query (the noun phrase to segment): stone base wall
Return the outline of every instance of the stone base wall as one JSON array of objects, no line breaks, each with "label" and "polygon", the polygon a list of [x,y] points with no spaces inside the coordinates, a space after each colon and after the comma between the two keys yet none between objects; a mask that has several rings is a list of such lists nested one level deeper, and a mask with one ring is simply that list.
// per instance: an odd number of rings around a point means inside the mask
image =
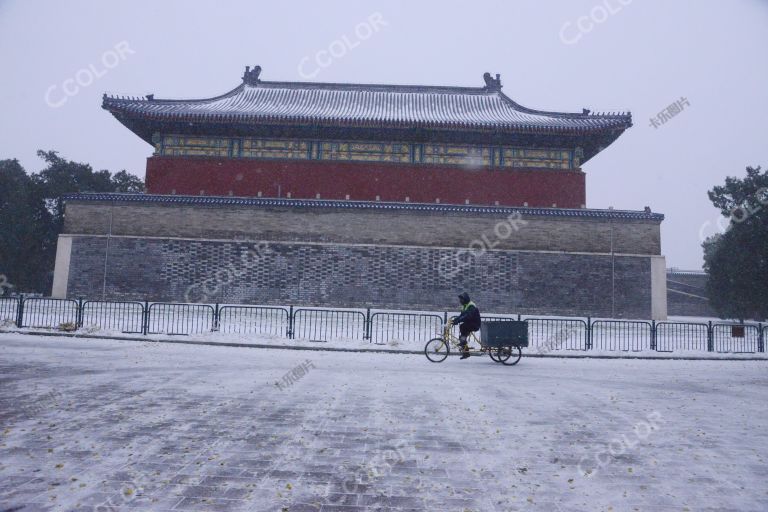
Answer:
[{"label": "stone base wall", "polygon": [[185,302],[238,303],[443,310],[454,306],[458,292],[468,290],[483,311],[544,315],[650,318],[652,309],[651,261],[655,256],[620,256],[530,251],[489,251],[471,260],[456,273],[446,270],[440,262],[456,258],[456,248],[441,248],[277,242],[261,243],[132,237],[81,236],[72,236],[67,292],[68,297],[101,298],[105,282],[107,299]]},{"label": "stone base wall", "polygon": [[55,276],[57,296],[130,300],[438,310],[455,306],[457,294],[466,289],[486,311],[542,315],[649,318],[663,319],[666,315],[665,260],[660,254],[660,215],[650,212],[574,209],[493,208],[456,205],[142,195],[96,194],[66,198],[65,232],[60,239]]},{"label": "stone base wall", "polygon": [[706,274],[681,273],[675,272],[667,272],[667,288],[668,314],[672,316],[709,317],[715,319],[718,315],[710,305],[705,289],[707,278]]}]

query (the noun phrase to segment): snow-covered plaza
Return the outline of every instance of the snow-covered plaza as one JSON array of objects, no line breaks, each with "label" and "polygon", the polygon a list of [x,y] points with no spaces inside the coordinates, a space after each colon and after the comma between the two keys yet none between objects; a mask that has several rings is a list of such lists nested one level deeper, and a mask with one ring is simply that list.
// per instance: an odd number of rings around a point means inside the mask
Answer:
[{"label": "snow-covered plaza", "polygon": [[768,361],[704,361],[523,358],[518,366],[504,367],[483,356],[434,364],[417,355],[244,348],[0,334],[0,511],[150,510],[327,511],[389,510],[482,511],[540,510],[545,511],[675,511],[768,510],[768,407]]}]

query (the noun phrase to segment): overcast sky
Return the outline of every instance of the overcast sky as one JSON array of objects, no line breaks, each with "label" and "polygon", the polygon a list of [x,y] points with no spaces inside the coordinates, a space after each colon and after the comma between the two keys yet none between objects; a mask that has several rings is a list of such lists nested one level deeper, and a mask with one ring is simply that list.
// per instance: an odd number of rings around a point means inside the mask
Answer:
[{"label": "overcast sky", "polygon": [[[159,98],[202,98],[221,94],[238,85],[245,65],[261,65],[264,80],[483,86],[482,72],[501,73],[504,93],[525,106],[546,110],[579,111],[584,107],[597,111],[631,110],[635,126],[583,167],[587,175],[587,207],[641,209],[646,205],[667,216],[662,226],[662,249],[669,267],[701,269],[700,237],[715,232],[718,217],[705,192],[729,175],[743,175],[746,165],[768,165],[768,0],[525,0],[453,2],[439,1],[260,2],[256,1],[68,1],[0,0],[0,59],[2,63],[0,141],[0,158],[18,158],[30,173],[42,168],[36,149],[55,149],[67,158],[92,164],[96,169],[127,170],[142,177],[151,148],[99,107],[104,91],[135,96],[153,93]],[[653,128],[651,119],[679,100],[684,105],[681,112]]]}]

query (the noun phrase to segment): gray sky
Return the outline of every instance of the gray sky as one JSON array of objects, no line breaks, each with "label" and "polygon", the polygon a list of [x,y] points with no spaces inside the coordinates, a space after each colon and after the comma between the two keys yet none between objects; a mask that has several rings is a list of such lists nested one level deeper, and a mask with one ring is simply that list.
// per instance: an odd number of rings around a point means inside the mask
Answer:
[{"label": "gray sky", "polygon": [[[662,248],[669,266],[698,270],[701,265],[700,236],[714,233],[718,217],[705,192],[729,175],[742,175],[746,165],[768,165],[768,57],[768,0],[554,0],[474,1],[227,2],[135,0],[131,2],[0,0],[0,60],[3,64],[1,86],[0,158],[18,158],[29,172],[41,169],[36,149],[57,149],[64,157],[114,171],[124,168],[142,177],[151,148],[99,107],[103,91],[137,96],[153,92],[159,98],[202,98],[224,93],[239,84],[244,65],[262,65],[265,80],[482,86],[482,72],[501,73],[504,92],[519,103],[536,109],[578,111],[584,106],[595,111],[632,110],[634,125],[617,142],[586,164],[588,208],[642,209],[646,205],[667,216],[662,226]],[[688,102],[683,111],[654,129],[650,119],[683,97]],[[365,28],[355,28],[373,15],[383,20],[370,36]],[[70,79],[89,85],[73,89]]]}]

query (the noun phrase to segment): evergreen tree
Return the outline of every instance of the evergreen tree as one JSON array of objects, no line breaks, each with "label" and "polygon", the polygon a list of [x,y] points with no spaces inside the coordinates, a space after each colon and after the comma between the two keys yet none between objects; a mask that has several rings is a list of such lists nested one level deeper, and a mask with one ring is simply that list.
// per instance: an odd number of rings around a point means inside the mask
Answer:
[{"label": "evergreen tree", "polygon": [[709,275],[706,289],[711,305],[724,318],[764,320],[768,318],[768,171],[761,173],[761,168],[747,167],[747,176],[742,179],[731,177],[726,178],[725,185],[715,187],[708,193],[711,201],[730,221],[727,231],[710,237],[703,243],[705,268]]},{"label": "evergreen tree", "polygon": [[67,160],[59,156],[56,151],[38,151],[38,155],[45,161],[46,166],[40,173],[28,175],[16,159],[0,160],[0,283],[5,282],[12,284],[13,288],[4,285],[0,291],[0,295],[11,291],[49,293],[51,288],[58,237],[63,228],[64,218],[64,203],[61,196],[82,192],[144,192],[144,184],[140,179],[124,170],[114,174],[106,170],[94,171],[90,165]]}]

